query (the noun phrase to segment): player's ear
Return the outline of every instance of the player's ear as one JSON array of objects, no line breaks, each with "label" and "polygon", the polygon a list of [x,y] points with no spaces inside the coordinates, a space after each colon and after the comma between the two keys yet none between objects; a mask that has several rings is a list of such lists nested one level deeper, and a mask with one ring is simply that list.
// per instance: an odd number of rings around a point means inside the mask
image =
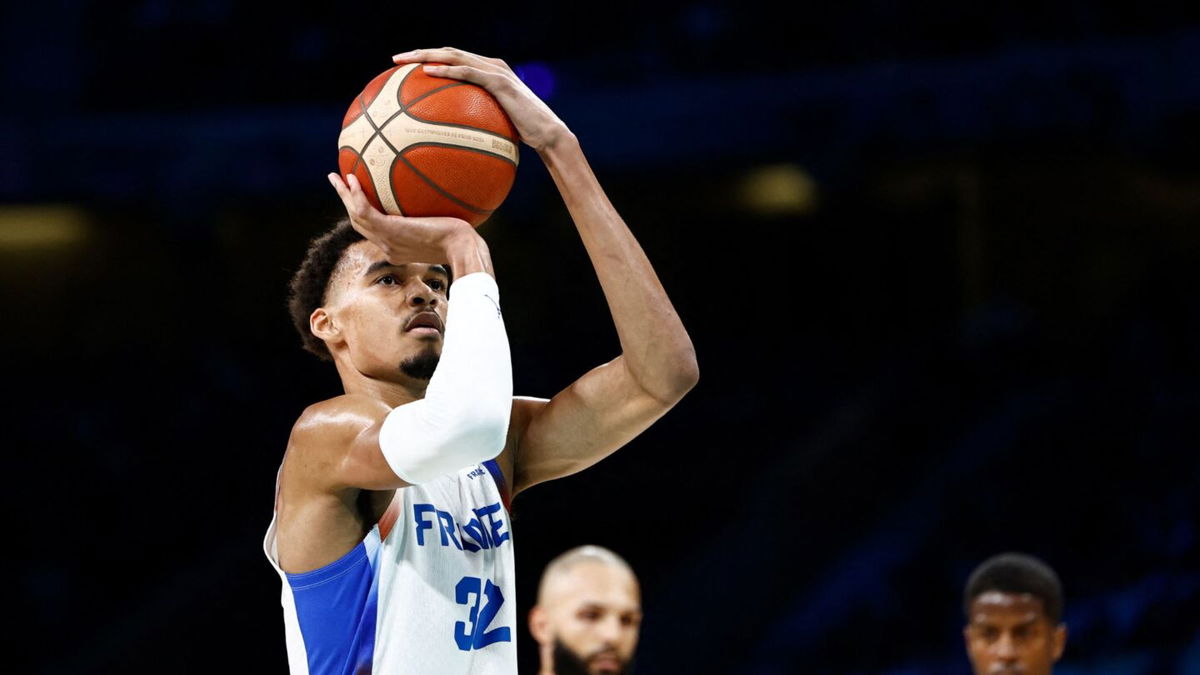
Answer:
[{"label": "player's ear", "polygon": [[1065,623],[1061,623],[1054,629],[1053,638],[1053,655],[1055,663],[1059,660],[1064,652],[1067,635],[1067,628]]},{"label": "player's ear", "polygon": [[540,644],[545,644],[550,641],[548,619],[545,610],[538,605],[534,605],[529,612],[529,626],[532,637]]},{"label": "player's ear", "polygon": [[310,331],[317,337],[327,342],[334,341],[340,337],[340,325],[335,320],[331,313],[325,307],[318,307],[309,317]]}]

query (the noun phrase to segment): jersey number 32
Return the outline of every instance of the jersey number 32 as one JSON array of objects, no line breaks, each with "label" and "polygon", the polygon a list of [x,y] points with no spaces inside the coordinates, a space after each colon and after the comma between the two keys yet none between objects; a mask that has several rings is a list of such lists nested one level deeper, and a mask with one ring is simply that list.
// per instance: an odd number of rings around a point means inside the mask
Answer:
[{"label": "jersey number 32", "polygon": [[488,580],[472,577],[463,577],[456,586],[456,603],[471,606],[467,621],[455,622],[454,636],[458,648],[463,651],[484,648],[494,643],[511,641],[511,631],[509,627],[499,627],[491,630],[487,630],[505,600],[500,588]]}]

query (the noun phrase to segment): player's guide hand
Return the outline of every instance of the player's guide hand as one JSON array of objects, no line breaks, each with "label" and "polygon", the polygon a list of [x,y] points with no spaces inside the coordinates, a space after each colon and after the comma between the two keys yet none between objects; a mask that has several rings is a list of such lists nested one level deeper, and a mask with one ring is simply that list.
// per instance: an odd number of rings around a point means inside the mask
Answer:
[{"label": "player's guide hand", "polygon": [[386,214],[375,208],[368,200],[356,176],[351,173],[344,182],[337,173],[329,173],[328,178],[344,204],[352,226],[369,241],[379,247],[385,254],[388,260],[413,260],[431,263],[448,263],[447,252],[456,238],[477,236],[469,223],[461,219],[449,217],[409,217]]},{"label": "player's guide hand", "polygon": [[423,66],[425,72],[432,76],[459,79],[481,86],[494,96],[504,109],[524,142],[540,153],[552,147],[562,139],[570,135],[569,129],[542,100],[537,97],[503,60],[481,56],[452,47],[418,49],[392,56],[396,64],[419,62],[434,62],[447,65]]}]

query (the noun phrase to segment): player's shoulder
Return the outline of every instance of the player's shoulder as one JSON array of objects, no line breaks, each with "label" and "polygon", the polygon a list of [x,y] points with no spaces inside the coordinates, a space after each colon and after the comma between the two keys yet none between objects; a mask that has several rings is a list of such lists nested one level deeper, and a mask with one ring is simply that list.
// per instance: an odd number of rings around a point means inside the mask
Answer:
[{"label": "player's shoulder", "polygon": [[292,427],[288,444],[290,449],[329,448],[354,437],[375,423],[391,409],[385,402],[360,394],[345,394],[312,404],[303,410]]},{"label": "player's shoulder", "polygon": [[511,483],[514,467],[514,456],[522,435],[530,422],[540,409],[549,403],[549,399],[526,396],[513,396],[509,426],[505,446],[496,459],[502,471]]},{"label": "player's shoulder", "polygon": [[511,418],[510,419],[510,432],[515,429],[519,429],[533,417],[536,413],[547,405],[551,401],[548,399],[529,396],[522,396],[518,395],[513,397]]}]

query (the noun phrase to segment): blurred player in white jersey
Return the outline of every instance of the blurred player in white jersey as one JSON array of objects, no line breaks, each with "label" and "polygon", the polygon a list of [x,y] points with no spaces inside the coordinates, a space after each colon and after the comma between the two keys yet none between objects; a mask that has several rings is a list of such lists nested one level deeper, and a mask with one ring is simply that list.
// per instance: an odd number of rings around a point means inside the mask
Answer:
[{"label": "blurred player in white jersey", "polygon": [[414,218],[386,215],[371,207],[357,182],[329,175],[350,219],[314,241],[292,284],[291,311],[307,350],[334,362],[346,393],[308,407],[294,425],[277,479],[275,514],[263,544],[266,554],[281,577],[287,648],[291,673],[515,673],[515,584],[508,500],[527,487],[585,469],[630,441],[677,403],[696,384],[698,372],[692,343],[647,258],[596,180],[574,135],[501,61],[450,48],[416,50],[393,58],[396,63],[442,62],[428,73],[481,85],[497,98],[525,142],[541,156],[572,217],[602,287],[623,350],[620,356],[591,370],[550,399],[513,396],[508,344],[488,246],[467,222],[451,218]]}]

